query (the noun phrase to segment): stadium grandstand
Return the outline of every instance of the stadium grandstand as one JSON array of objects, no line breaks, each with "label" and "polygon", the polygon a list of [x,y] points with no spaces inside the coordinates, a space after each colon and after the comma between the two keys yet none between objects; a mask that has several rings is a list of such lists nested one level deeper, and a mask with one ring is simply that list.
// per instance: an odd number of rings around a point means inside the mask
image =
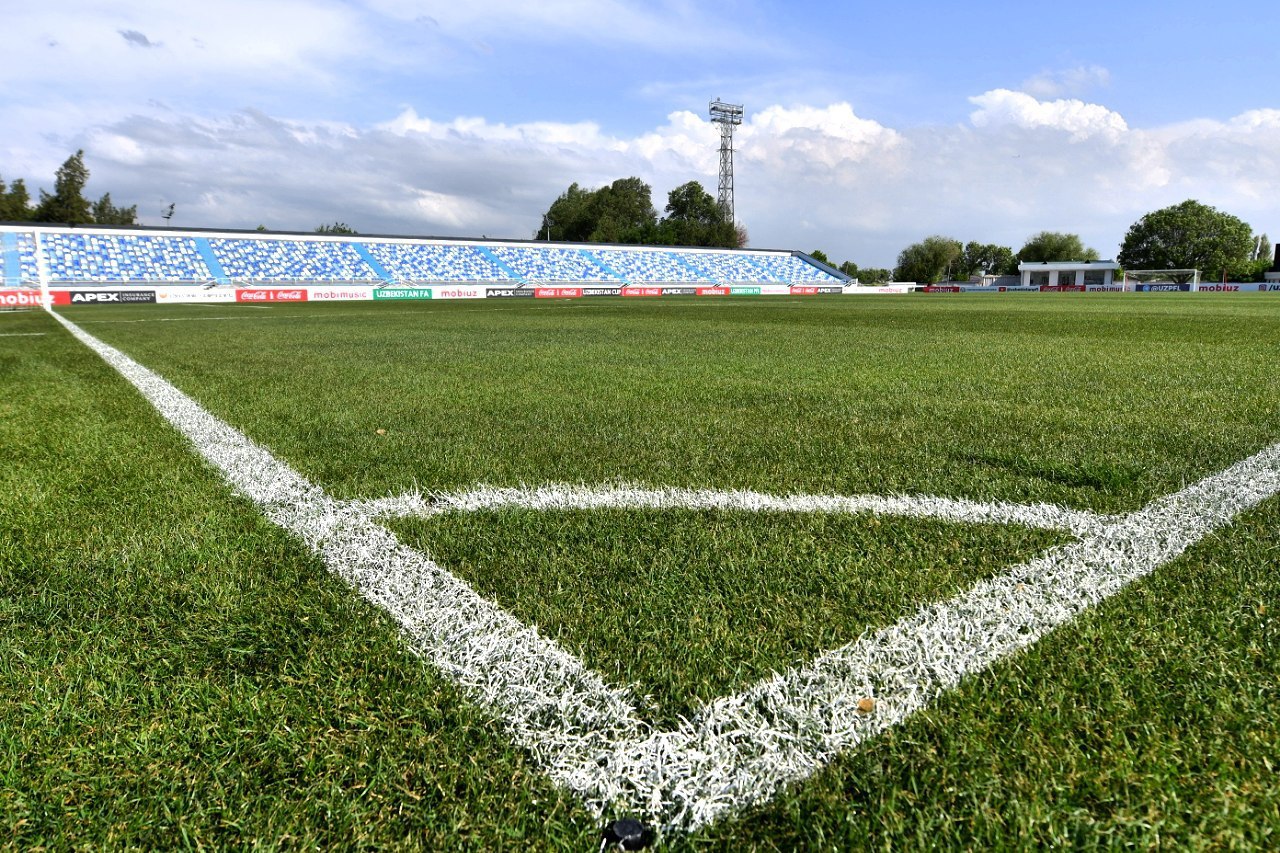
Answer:
[{"label": "stadium grandstand", "polygon": [[658,288],[677,294],[684,288],[755,286],[774,293],[780,285],[837,292],[851,282],[845,275],[799,252],[772,250],[737,250],[619,245],[341,235],[9,224],[0,226],[0,280],[6,288],[162,288],[179,302],[183,288],[208,289],[356,287],[371,290],[457,285],[518,291],[546,286],[601,289]]}]

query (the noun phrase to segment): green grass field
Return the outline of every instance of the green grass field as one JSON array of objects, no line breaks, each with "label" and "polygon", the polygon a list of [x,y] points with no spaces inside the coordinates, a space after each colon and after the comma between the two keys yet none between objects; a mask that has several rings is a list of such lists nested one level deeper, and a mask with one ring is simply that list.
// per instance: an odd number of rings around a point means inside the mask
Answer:
[{"label": "green grass field", "polygon": [[[1073,295],[527,302],[69,308],[64,315],[158,373],[336,497],[350,499],[495,486],[630,483],[790,494],[930,494],[981,501],[1046,502],[1098,513],[1130,512],[1280,440],[1280,300],[1261,295]],[[197,846],[598,849],[601,824],[509,740],[499,719],[406,649],[394,625],[228,487],[128,383],[47,315],[0,313],[0,816],[0,842],[16,849]],[[1274,498],[1026,651],[968,680],[933,706],[771,801],[661,844],[676,849],[820,849],[1072,846],[1273,847],[1280,843],[1280,499]],[[541,512],[503,509],[388,522],[389,527],[618,685],[632,685],[646,718],[665,726],[707,701],[887,624],[1063,540],[1058,532],[891,517],[677,510]]]}]

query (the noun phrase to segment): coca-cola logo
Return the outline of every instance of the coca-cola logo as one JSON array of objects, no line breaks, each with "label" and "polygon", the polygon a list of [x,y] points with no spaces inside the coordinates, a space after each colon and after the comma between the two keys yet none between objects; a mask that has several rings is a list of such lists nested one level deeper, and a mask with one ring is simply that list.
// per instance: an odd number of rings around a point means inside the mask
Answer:
[{"label": "coca-cola logo", "polygon": [[270,302],[287,301],[291,302],[306,301],[308,295],[306,289],[248,289],[236,291],[236,302]]}]

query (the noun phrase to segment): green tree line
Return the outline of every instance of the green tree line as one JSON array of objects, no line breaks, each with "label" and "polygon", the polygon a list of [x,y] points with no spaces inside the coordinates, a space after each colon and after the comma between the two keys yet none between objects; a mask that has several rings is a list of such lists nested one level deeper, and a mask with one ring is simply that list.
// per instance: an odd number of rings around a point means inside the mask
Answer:
[{"label": "green tree line", "polygon": [[663,217],[659,217],[652,201],[652,188],[638,177],[627,177],[596,189],[585,189],[575,182],[553,202],[543,216],[534,240],[739,248],[746,246],[747,234],[741,226],[727,219],[717,201],[695,180],[669,191]]},{"label": "green tree line", "polygon": [[[1254,234],[1251,227],[1241,219],[1194,200],[1190,200],[1145,215],[1131,226],[1122,243],[1117,261],[1125,269],[1199,269],[1203,280],[1259,281],[1272,265],[1272,244],[1266,234]],[[891,280],[927,283],[969,280],[972,276],[1017,274],[1019,263],[1100,260],[1098,251],[1085,245],[1077,234],[1043,231],[1030,235],[1016,253],[1009,247],[972,241],[964,243],[952,237],[932,235],[903,249],[893,270],[860,268],[847,260],[838,269],[868,284]],[[809,254],[824,263],[831,263],[826,254],[816,249]]]},{"label": "green tree line", "polygon": [[84,162],[84,150],[79,150],[68,158],[56,172],[53,193],[39,190],[39,201],[33,205],[31,197],[23,179],[17,178],[7,185],[0,175],[0,221],[82,224],[134,225],[137,220],[137,206],[122,207],[116,206],[107,192],[94,202],[84,197],[84,189],[89,177],[89,171]]}]

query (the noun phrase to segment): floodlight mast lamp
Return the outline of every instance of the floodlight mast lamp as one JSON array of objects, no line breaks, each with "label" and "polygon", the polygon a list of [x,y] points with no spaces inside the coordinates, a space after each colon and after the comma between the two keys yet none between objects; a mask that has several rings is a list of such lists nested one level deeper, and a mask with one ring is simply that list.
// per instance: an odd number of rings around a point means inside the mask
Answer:
[{"label": "floodlight mast lamp", "polygon": [[744,105],[727,104],[717,99],[709,103],[709,110],[711,121],[720,125],[721,133],[719,181],[717,202],[728,222],[735,223],[734,209],[733,166],[733,128],[743,123]]}]

